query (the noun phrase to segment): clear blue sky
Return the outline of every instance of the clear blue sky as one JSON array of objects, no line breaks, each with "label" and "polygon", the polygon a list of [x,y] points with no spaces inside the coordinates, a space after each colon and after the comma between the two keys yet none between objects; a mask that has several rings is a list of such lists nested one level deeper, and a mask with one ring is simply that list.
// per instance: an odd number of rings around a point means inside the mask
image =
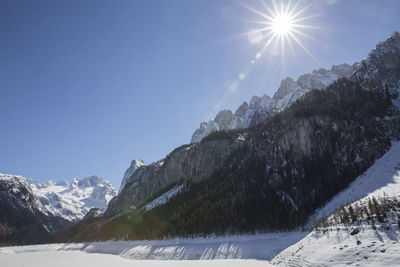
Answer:
[{"label": "clear blue sky", "polygon": [[[254,64],[250,63],[264,43],[251,44],[247,36],[231,38],[259,26],[248,21],[262,19],[233,0],[131,0],[127,1],[79,0],[66,1],[52,0],[0,0],[0,172],[23,175],[42,181],[50,179],[68,179],[96,174],[109,179],[117,188],[131,159],[142,158],[147,163],[160,159],[174,148],[190,141],[191,134],[201,121],[208,120],[221,108],[235,109],[242,101],[249,100],[252,95],[273,94],[285,76],[297,77],[316,68],[325,67],[346,62],[351,64],[365,57],[376,43],[383,40],[400,26],[400,1],[338,0],[304,1],[310,4],[306,15],[318,15],[304,22],[319,28],[304,30],[313,40],[298,36],[316,59],[312,58],[298,46],[294,46],[294,54],[288,54],[283,61],[279,51],[271,48]],[[238,80],[238,75],[244,71],[247,75],[235,91],[229,91],[230,85]],[[244,1],[259,10],[263,8],[259,1]]]}]

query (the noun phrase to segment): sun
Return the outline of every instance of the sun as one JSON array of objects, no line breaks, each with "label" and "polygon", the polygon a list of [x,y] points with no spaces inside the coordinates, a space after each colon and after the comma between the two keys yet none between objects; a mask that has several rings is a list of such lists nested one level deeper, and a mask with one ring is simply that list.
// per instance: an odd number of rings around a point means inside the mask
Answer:
[{"label": "sun", "polygon": [[272,23],[272,29],[276,35],[286,35],[290,33],[292,33],[294,27],[294,23],[292,18],[289,15],[285,14],[280,14],[273,18]]},{"label": "sun", "polygon": [[294,45],[298,46],[315,60],[317,60],[305,46],[302,41],[303,38],[313,39],[305,33],[306,29],[318,28],[306,23],[310,18],[317,16],[317,14],[306,15],[309,5],[301,5],[308,2],[306,1],[298,0],[294,1],[295,5],[291,0],[280,0],[278,4],[273,0],[266,2],[264,0],[260,0],[263,8],[259,9],[254,8],[242,2],[238,3],[243,6],[255,14],[261,17],[261,20],[251,21],[252,22],[262,26],[243,34],[253,39],[249,40],[252,44],[256,44],[265,41],[264,45],[259,54],[263,54],[271,44],[277,44],[273,48],[279,47],[282,57],[284,57],[286,48],[289,47],[293,54],[295,54]]}]

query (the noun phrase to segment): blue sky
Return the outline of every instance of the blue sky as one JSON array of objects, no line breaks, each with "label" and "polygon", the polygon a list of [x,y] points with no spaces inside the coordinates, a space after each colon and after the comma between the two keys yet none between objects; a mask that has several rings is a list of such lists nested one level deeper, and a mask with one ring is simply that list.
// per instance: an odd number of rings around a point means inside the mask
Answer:
[{"label": "blue sky", "polygon": [[[140,0],[120,1],[88,0],[83,1],[1,0],[0,8],[0,172],[23,175],[42,181],[50,179],[68,179],[96,174],[109,179],[117,188],[132,159],[141,158],[147,163],[160,159],[175,147],[189,142],[192,133],[202,121],[207,120],[224,108],[234,109],[253,95],[274,94],[284,76],[296,77],[315,69],[345,62],[351,64],[365,57],[376,43],[383,40],[394,31],[399,31],[400,17],[396,14],[400,9],[400,1],[394,0],[334,0],[304,1],[301,6],[310,5],[304,15],[316,15],[303,22],[316,28],[303,30],[310,38],[298,37],[312,54],[314,59],[298,46],[294,46],[294,53],[287,53],[283,60],[281,50],[270,47],[255,64],[250,64],[264,43],[252,44],[247,36],[231,38],[260,26],[249,21],[262,19],[235,1],[229,0]],[[243,71],[247,75],[233,92],[229,88]],[[244,1],[252,7],[263,10],[260,1]]]}]

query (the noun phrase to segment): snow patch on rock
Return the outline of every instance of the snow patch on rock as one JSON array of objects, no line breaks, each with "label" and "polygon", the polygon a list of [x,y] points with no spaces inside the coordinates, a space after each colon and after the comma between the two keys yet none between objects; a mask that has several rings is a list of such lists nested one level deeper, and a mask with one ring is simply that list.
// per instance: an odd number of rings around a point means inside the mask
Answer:
[{"label": "snow patch on rock", "polygon": [[164,204],[171,198],[177,194],[184,188],[184,184],[180,185],[178,185],[174,187],[170,190],[158,197],[149,203],[145,206],[142,208],[146,211],[148,211],[156,207],[157,206]]}]

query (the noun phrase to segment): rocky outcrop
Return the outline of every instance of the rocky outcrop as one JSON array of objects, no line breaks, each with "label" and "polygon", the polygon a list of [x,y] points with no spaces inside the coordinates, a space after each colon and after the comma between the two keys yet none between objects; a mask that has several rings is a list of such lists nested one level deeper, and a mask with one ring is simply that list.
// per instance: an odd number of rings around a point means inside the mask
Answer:
[{"label": "rocky outcrop", "polygon": [[124,208],[132,206],[138,207],[143,205],[153,198],[163,193],[169,186],[177,184],[190,183],[195,183],[207,178],[221,166],[232,151],[243,144],[243,139],[239,139],[232,141],[212,141],[201,144],[196,144],[186,145],[177,149],[172,152],[164,159],[146,166],[141,166],[135,171],[117,197],[111,200],[105,214],[107,216],[112,216],[123,210]]},{"label": "rocky outcrop", "polygon": [[133,160],[131,163],[130,167],[126,170],[123,178],[119,189],[119,194],[123,188],[124,187],[126,183],[134,173],[137,169],[143,166],[145,166],[144,161],[140,159],[136,160]]}]

